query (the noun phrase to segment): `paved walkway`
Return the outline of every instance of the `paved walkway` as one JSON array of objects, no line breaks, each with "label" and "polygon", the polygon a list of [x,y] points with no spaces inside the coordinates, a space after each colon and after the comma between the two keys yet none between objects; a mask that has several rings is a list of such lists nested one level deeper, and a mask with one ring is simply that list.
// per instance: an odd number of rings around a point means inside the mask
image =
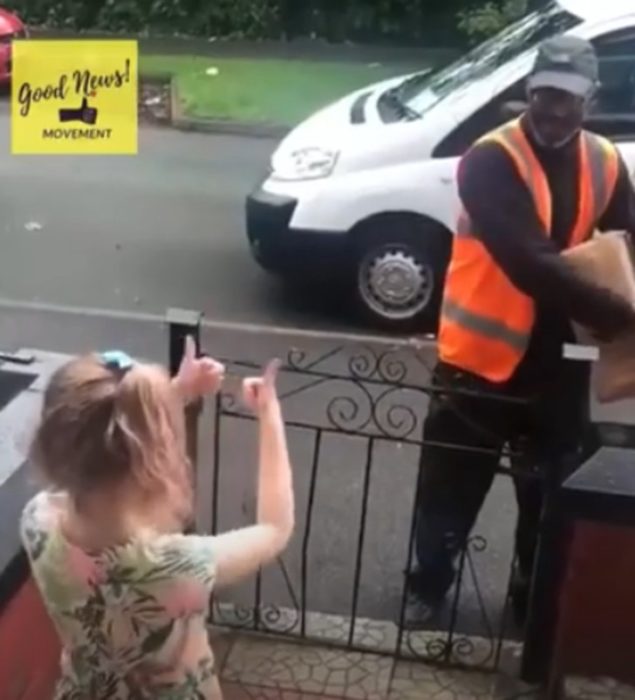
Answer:
[{"label": "paved walkway", "polygon": [[[242,634],[234,634],[216,627],[211,634],[225,700],[316,700],[328,698],[346,700],[493,700],[539,699],[540,690],[517,681],[519,654],[503,657],[502,672],[497,674],[439,668],[416,661],[396,661],[390,657],[323,647],[295,644],[264,637]],[[572,679],[567,682],[567,699],[572,700],[634,700],[635,688],[626,687],[609,680],[595,681]]]}]

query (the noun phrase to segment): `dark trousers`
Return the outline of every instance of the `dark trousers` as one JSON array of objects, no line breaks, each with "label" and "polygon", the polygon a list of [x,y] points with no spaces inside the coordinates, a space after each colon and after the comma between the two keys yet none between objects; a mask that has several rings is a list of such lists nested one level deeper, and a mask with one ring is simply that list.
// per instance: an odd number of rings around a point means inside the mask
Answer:
[{"label": "dark trousers", "polygon": [[544,479],[531,478],[532,473],[560,480],[573,471],[593,447],[589,430],[589,367],[583,363],[563,360],[549,372],[542,372],[540,380],[518,377],[504,385],[496,385],[447,365],[438,364],[433,377],[434,388],[424,428],[424,443],[415,535],[415,550],[417,567],[411,575],[411,590],[430,603],[439,603],[453,584],[455,559],[464,546],[493,482],[503,448],[507,443],[516,454],[513,466],[526,472],[527,476],[514,478],[519,514],[516,536],[519,574],[529,579],[533,568],[543,500]]}]

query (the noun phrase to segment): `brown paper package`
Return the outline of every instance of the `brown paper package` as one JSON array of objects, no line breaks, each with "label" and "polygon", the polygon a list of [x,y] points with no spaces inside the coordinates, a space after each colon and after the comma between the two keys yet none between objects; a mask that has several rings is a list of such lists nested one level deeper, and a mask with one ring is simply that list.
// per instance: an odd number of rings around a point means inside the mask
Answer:
[{"label": "brown paper package", "polygon": [[[622,232],[611,232],[596,236],[586,243],[567,250],[563,254],[569,263],[574,266],[580,276],[607,288],[623,297],[635,306],[635,273],[633,248],[629,236]],[[621,337],[610,343],[600,343],[593,338],[587,329],[575,324],[576,337],[581,344],[598,346],[600,356],[593,369],[593,389],[598,402],[607,403],[635,397],[635,327],[629,330]]]}]

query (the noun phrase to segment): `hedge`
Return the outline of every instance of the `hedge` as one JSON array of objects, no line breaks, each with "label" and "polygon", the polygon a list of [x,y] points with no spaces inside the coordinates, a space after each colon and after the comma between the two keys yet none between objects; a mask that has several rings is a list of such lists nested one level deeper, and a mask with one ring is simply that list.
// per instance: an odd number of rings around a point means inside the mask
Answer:
[{"label": "hedge", "polygon": [[[335,40],[377,41],[386,40],[409,44],[424,39],[427,45],[448,45],[460,42],[462,37],[492,31],[509,19],[509,13],[505,8],[511,0],[207,0],[3,0],[3,5],[17,11],[29,24],[80,30],[85,29],[163,34],[178,34],[209,37],[276,38],[303,36],[317,36]],[[521,6],[527,5],[527,0],[521,0]]]}]

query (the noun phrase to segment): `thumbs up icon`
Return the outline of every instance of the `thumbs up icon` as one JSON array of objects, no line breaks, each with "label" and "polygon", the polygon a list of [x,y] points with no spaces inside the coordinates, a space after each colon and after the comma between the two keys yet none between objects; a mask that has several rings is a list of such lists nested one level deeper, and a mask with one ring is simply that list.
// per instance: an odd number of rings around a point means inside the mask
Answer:
[{"label": "thumbs up icon", "polygon": [[73,121],[79,121],[89,125],[93,125],[96,123],[97,119],[98,110],[88,106],[87,97],[84,97],[80,107],[75,109],[59,109],[59,120],[63,123]]}]

